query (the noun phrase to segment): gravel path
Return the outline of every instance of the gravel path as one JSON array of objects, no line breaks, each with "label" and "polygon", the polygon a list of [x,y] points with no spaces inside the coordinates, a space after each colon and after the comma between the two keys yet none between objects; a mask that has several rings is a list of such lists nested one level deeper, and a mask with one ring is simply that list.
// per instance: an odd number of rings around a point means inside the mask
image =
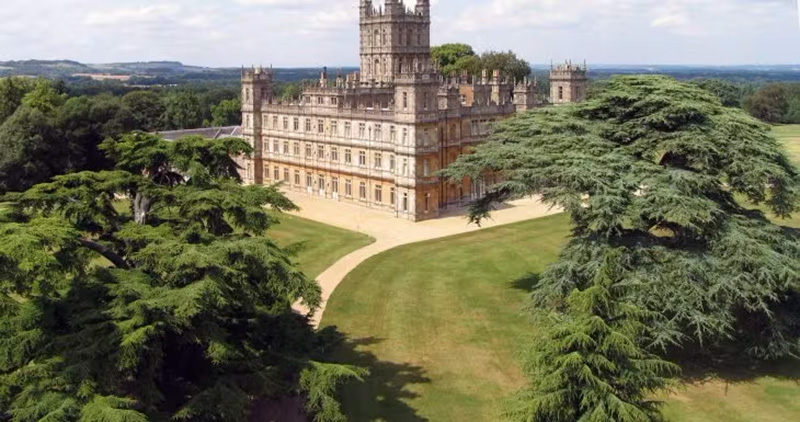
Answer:
[{"label": "gravel path", "polygon": [[[525,199],[512,202],[506,207],[492,213],[492,219],[482,223],[482,227],[467,223],[464,212],[457,212],[439,219],[416,223],[395,218],[389,213],[369,209],[350,204],[339,203],[289,191],[286,195],[302,209],[296,215],[330,225],[366,234],[376,239],[376,242],[345,256],[319,275],[318,280],[322,288],[322,306],[314,316],[313,323],[317,327],[323,316],[326,304],[331,295],[345,277],[360,264],[371,257],[385,251],[402,245],[454,235],[546,216],[559,213],[558,209],[552,209],[535,199]],[[307,309],[299,305],[294,307],[298,312],[307,313]]]}]

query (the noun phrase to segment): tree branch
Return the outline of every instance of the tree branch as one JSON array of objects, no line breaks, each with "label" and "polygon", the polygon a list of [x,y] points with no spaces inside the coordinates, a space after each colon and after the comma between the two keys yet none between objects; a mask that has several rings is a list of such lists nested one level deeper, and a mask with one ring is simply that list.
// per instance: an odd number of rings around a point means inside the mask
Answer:
[{"label": "tree branch", "polygon": [[113,251],[111,249],[96,242],[82,237],[79,241],[83,246],[96,252],[100,254],[107,259],[118,268],[123,269],[131,269],[131,264]]}]

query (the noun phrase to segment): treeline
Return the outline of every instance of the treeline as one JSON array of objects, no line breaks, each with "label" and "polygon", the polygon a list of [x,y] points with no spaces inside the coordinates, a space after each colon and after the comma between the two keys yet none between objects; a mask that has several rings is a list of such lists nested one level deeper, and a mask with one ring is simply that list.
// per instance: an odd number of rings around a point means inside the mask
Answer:
[{"label": "treeline", "polygon": [[56,175],[85,170],[96,171],[108,168],[111,164],[98,147],[104,139],[113,138],[132,131],[159,131],[212,126],[238,125],[241,119],[238,88],[214,88],[196,89],[192,87],[130,91],[122,95],[101,90],[91,95],[76,95],[67,82],[42,79],[18,78],[0,79],[0,192],[24,190],[35,184],[46,181]]},{"label": "treeline", "polygon": [[777,124],[800,124],[800,82],[778,82],[758,83],[747,81],[731,81],[720,79],[694,79],[692,83],[716,95],[725,106],[741,108],[753,116],[768,123]]}]

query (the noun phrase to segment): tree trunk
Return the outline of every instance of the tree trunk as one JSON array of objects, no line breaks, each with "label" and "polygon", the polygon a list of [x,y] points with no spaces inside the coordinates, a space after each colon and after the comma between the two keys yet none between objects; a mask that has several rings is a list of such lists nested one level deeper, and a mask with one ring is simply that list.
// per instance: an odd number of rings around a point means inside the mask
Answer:
[{"label": "tree trunk", "polygon": [[107,259],[118,268],[123,269],[130,269],[131,265],[123,258],[117,254],[109,248],[89,239],[82,238],[78,240],[83,246],[94,251],[98,253]]},{"label": "tree trunk", "polygon": [[147,217],[149,213],[150,209],[152,205],[152,201],[140,193],[136,193],[133,199],[133,214],[134,220],[136,224],[142,225],[146,224]]}]

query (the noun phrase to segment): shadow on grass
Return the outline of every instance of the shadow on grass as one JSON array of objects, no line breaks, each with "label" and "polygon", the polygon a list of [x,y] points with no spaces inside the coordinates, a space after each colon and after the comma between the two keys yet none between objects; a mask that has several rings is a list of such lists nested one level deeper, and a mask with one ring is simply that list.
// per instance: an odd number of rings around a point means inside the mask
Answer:
[{"label": "shadow on grass", "polygon": [[747,383],[763,377],[771,377],[776,379],[792,381],[800,385],[800,360],[794,359],[786,359],[775,361],[759,361],[740,353],[726,353],[718,350],[714,351],[700,352],[688,348],[682,350],[672,351],[667,355],[667,359],[681,366],[682,370],[681,380],[688,383],[701,383],[719,380],[730,384]]},{"label": "shadow on grass", "polygon": [[[422,422],[429,420],[418,415],[415,409],[406,402],[420,395],[408,389],[412,386],[418,384],[430,383],[430,379],[425,376],[423,368],[407,364],[382,361],[372,353],[364,349],[380,343],[382,339],[370,338],[361,339],[344,339],[334,353],[335,361],[368,369],[371,373],[361,382],[350,382],[342,388],[342,408],[350,421],[360,421]],[[325,330],[336,330],[333,326]]]},{"label": "shadow on grass", "polygon": [[536,273],[531,273],[511,282],[510,285],[513,289],[520,290],[527,293],[532,293],[535,287],[539,282],[541,278],[540,274]]}]

